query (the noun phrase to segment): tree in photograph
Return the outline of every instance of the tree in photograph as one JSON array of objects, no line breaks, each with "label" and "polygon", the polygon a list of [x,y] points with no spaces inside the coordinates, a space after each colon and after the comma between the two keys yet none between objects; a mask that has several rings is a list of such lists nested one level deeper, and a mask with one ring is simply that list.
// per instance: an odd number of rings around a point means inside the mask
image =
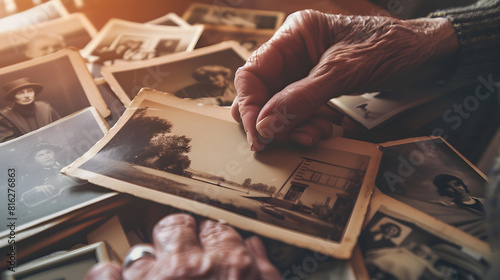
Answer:
[{"label": "tree in photograph", "polygon": [[190,141],[192,140],[184,135],[171,135],[167,133],[155,135],[150,141],[148,146],[143,151],[145,154],[154,159],[151,164],[151,166],[160,170],[171,172],[180,175],[182,175],[186,169],[190,166],[191,161],[187,155],[191,151]]}]

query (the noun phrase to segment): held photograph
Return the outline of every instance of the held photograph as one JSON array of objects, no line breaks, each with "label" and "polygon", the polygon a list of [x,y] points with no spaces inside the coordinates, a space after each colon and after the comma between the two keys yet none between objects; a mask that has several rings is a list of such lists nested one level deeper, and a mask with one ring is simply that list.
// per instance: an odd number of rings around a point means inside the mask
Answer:
[{"label": "held photograph", "polygon": [[178,97],[196,99],[204,103],[225,106],[230,106],[237,93],[234,87],[234,74],[238,68],[244,64],[249,54],[245,49],[236,42],[225,42],[219,44],[186,52],[171,55],[140,62],[132,62],[126,65],[118,65],[106,66],[101,69],[101,73],[112,89],[126,107],[136,95],[140,89],[146,87],[174,94]]},{"label": "held photograph", "polygon": [[390,142],[381,144],[382,157],[375,185],[380,190],[386,195],[392,197],[472,236],[481,240],[487,240],[489,231],[485,211],[485,199],[487,183],[486,176],[483,174],[443,139],[439,137],[423,137]]},{"label": "held photograph", "polygon": [[198,3],[192,3],[184,13],[182,17],[188,24],[199,24],[225,26],[229,26],[241,28],[276,30],[282,24],[285,18],[285,13],[277,11],[269,11],[249,9],[242,9],[230,7],[226,7],[219,5],[214,5]]},{"label": "held photograph", "polygon": [[[469,236],[464,236],[458,230],[445,225],[433,218],[386,196],[375,190],[371,203],[366,225],[359,238],[359,244],[366,267],[368,273],[372,279],[464,279],[479,280],[484,278],[492,264],[492,252],[487,243],[482,243]],[[359,260],[356,252],[352,260]]]},{"label": "held photograph", "polygon": [[256,30],[252,29],[248,30],[243,30],[239,28],[224,26],[211,26],[207,25],[197,43],[196,48],[206,47],[212,45],[226,41],[236,41],[248,51],[253,52],[264,43],[266,42],[273,36],[274,32],[273,30]]},{"label": "held photograph", "polygon": [[89,61],[99,65],[110,64],[117,62],[140,61],[173,53],[193,50],[203,30],[203,25],[182,27],[176,26],[165,26],[150,24],[143,24],[117,19],[111,19],[105,25],[82,51],[82,56],[88,59]]},{"label": "held photograph", "polygon": [[386,123],[399,114],[425,103],[426,102],[436,98],[444,93],[444,90],[432,89],[405,89],[404,92],[400,91],[391,91],[366,93],[359,95],[345,95],[334,98],[329,101],[329,105],[342,111],[348,116],[368,129],[376,128]]},{"label": "held photograph", "polygon": [[[42,128],[5,143],[0,143],[0,154],[2,159],[9,159],[0,161],[0,166],[4,171],[0,177],[3,182],[12,182],[8,185],[3,183],[2,191],[7,199],[1,199],[0,206],[4,209],[8,209],[8,203],[12,203],[11,211],[1,211],[0,216],[5,222],[9,218],[15,218],[17,234],[28,228],[61,216],[78,209],[110,197],[114,193],[84,181],[64,175],[59,172],[62,168],[83,154],[105,135],[107,127],[94,108],[90,107],[52,123]],[[0,228],[0,238],[4,238],[9,232],[8,224],[3,222]]]},{"label": "held photograph", "polygon": [[85,63],[79,54],[78,50],[71,48],[66,48],[55,53],[6,67],[0,69],[0,82],[2,86],[0,104],[0,142],[8,141],[49,124],[59,119],[93,105],[103,118],[109,116],[109,111],[86,67]]},{"label": "held photograph", "polygon": [[356,241],[353,237],[359,234],[371,192],[380,154],[375,145],[341,138],[334,138],[316,147],[307,148],[294,145],[273,146],[258,154],[252,152],[240,125],[231,119],[229,108],[203,104],[196,101],[178,98],[170,94],[147,89],[143,89],[133,101],[124,115],[104,138],[87,153],[61,172],[116,191],[130,194],[217,220],[223,220],[236,227],[301,247],[339,258],[349,258]]},{"label": "held photograph", "polygon": [[38,24],[36,29],[29,32],[25,30],[21,29],[0,34],[0,57],[2,57],[0,67],[2,67],[46,55],[57,51],[69,46],[79,49],[83,49],[91,40],[96,33],[95,28],[84,14],[75,13],[65,17]]}]

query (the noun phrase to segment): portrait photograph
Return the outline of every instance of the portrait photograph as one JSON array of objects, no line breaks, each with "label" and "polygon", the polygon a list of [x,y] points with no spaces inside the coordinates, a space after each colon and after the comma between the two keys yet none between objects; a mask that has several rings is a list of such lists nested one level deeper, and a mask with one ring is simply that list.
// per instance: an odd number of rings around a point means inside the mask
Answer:
[{"label": "portrait photograph", "polygon": [[71,48],[66,48],[55,53],[6,67],[0,69],[0,83],[2,87],[0,103],[0,142],[4,142],[42,127],[50,123],[87,107],[94,106],[103,118],[107,117],[110,113],[93,80],[87,69],[84,61],[79,54],[78,50]]},{"label": "portrait photograph", "polygon": [[384,194],[415,208],[443,222],[475,237],[481,240],[486,240],[489,233],[485,210],[485,199],[487,183],[486,177],[443,139],[439,137],[423,137],[397,141],[381,144],[382,157],[379,170],[375,184]]},{"label": "portrait photograph", "polygon": [[[67,176],[60,173],[61,169],[82,155],[104,136],[108,128],[94,108],[89,107],[52,123],[36,131],[31,132],[8,142],[0,143],[0,154],[2,159],[10,159],[0,161],[1,169],[5,170],[0,177],[6,183],[10,177],[13,183],[8,189],[7,183],[2,185],[3,191],[15,204],[15,209],[11,211],[0,211],[0,217],[6,221],[10,218],[15,218],[17,234],[28,228],[58,217],[83,207],[108,198],[113,195],[110,191],[90,184],[85,181]],[[5,237],[9,231],[7,222],[0,225],[0,238]],[[7,209],[9,201],[2,198],[0,205],[3,209]]]},{"label": "portrait photograph", "polygon": [[368,129],[371,129],[384,124],[397,115],[403,112],[436,98],[445,92],[435,89],[427,89],[423,90],[415,89],[404,89],[405,92],[399,91],[392,91],[365,93],[360,95],[344,95],[331,99],[328,104],[333,107],[338,109]]},{"label": "portrait photograph", "polygon": [[145,89],[138,95],[110,133],[87,153],[63,171],[67,175],[74,176],[116,191],[126,193],[214,219],[221,219],[238,228],[339,258],[349,258],[356,241],[351,237],[359,234],[373,185],[369,178],[375,175],[379,152],[375,145],[341,138],[335,138],[316,147],[306,148],[293,145],[277,145],[257,154],[252,152],[240,125],[231,119],[229,108],[201,104],[194,100],[177,98],[171,94]]},{"label": "portrait photograph", "polygon": [[24,28],[26,33],[28,33],[37,25],[43,22],[49,21],[55,19],[64,17],[70,15],[60,0],[51,0],[46,2],[29,9],[0,19],[0,33],[19,29]]},{"label": "portrait photograph", "polygon": [[192,25],[197,24],[215,25],[230,26],[242,28],[276,30],[283,22],[285,18],[285,13],[277,11],[270,11],[247,9],[242,9],[217,5],[204,4],[200,3],[193,3],[187,8],[182,17],[186,22]]},{"label": "portrait photograph", "polygon": [[83,49],[91,40],[96,33],[96,29],[84,14],[76,13],[65,17],[38,24],[35,31],[27,33],[22,29],[12,31],[0,34],[0,55],[2,58],[0,65],[2,67],[46,55],[70,46],[79,49]]},{"label": "portrait photograph", "polygon": [[132,62],[126,65],[115,65],[102,67],[101,72],[104,78],[126,107],[141,89],[146,87],[174,94],[178,97],[196,99],[204,103],[225,106],[229,106],[236,95],[236,91],[234,87],[234,74],[238,68],[244,65],[249,54],[242,46],[235,42],[225,42],[211,46],[177,54],[156,58],[141,62]]},{"label": "portrait photograph", "polygon": [[190,27],[191,25],[186,22],[186,21],[176,14],[174,13],[168,13],[168,14],[150,21],[146,24],[151,24],[167,26]]},{"label": "portrait photograph", "polygon": [[[143,24],[117,19],[110,19],[91,41],[82,51],[82,56],[86,57],[91,62],[99,65],[112,64],[118,61],[140,61],[149,59],[163,55],[155,52],[155,48],[161,39],[179,40],[172,53],[193,50],[203,30],[203,26],[199,25],[195,26],[165,26],[150,24]],[[125,38],[119,38],[125,36]]]},{"label": "portrait photograph", "polygon": [[[430,217],[426,217],[382,194],[376,190],[372,199],[366,225],[359,238],[359,244],[367,271],[372,279],[471,279],[478,280],[483,279],[490,268],[492,263],[492,252],[487,244],[478,242],[470,237],[462,238],[456,235],[457,229],[444,230],[441,224]],[[383,239],[395,241],[382,243]],[[355,255],[352,260],[356,260],[360,256]]]},{"label": "portrait photograph", "polygon": [[225,26],[213,26],[207,25],[197,43],[196,48],[206,47],[212,45],[226,41],[236,41],[248,51],[252,52],[270,39],[273,35],[275,31],[269,30],[244,30],[237,28]]}]

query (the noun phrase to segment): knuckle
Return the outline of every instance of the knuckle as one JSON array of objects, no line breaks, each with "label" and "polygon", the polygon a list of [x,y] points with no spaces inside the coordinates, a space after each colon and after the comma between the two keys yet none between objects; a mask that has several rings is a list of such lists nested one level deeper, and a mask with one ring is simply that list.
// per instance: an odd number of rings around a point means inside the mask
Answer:
[{"label": "knuckle", "polygon": [[185,214],[173,214],[164,218],[158,222],[155,226],[153,230],[154,233],[159,233],[178,227],[189,227],[196,226],[196,223],[193,217],[189,215]]}]

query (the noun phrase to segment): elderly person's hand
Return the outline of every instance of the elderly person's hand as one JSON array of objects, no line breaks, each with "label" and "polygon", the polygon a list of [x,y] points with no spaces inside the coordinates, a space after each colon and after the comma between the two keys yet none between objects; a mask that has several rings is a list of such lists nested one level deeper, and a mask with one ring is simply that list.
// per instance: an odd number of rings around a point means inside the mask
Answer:
[{"label": "elderly person's hand", "polygon": [[132,248],[128,255],[137,254],[137,251],[144,252],[140,246],[148,246],[145,254],[139,254],[140,258],[131,262],[126,260],[122,267],[113,263],[105,263],[94,266],[87,275],[86,280],[147,279],[281,279],[280,274],[267,258],[264,246],[256,236],[245,240],[232,228],[226,225],[209,220],[202,222],[198,227],[193,217],[185,214],[173,214],[166,217],[156,224],[153,231],[153,245],[139,245]]},{"label": "elderly person's hand", "polygon": [[400,20],[388,17],[368,16],[348,16],[327,14],[309,10],[295,13],[290,16],[271,39],[253,53],[244,66],[236,72],[235,85],[238,94],[232,106],[232,114],[235,119],[243,124],[249,143],[254,151],[260,151],[273,140],[297,142],[306,145],[314,145],[322,138],[328,138],[332,133],[332,127],[326,104],[331,98],[344,94],[360,93],[388,89],[425,77],[437,76],[444,71],[445,65],[458,49],[458,41],[451,24],[446,18],[425,18],[409,20]]}]

